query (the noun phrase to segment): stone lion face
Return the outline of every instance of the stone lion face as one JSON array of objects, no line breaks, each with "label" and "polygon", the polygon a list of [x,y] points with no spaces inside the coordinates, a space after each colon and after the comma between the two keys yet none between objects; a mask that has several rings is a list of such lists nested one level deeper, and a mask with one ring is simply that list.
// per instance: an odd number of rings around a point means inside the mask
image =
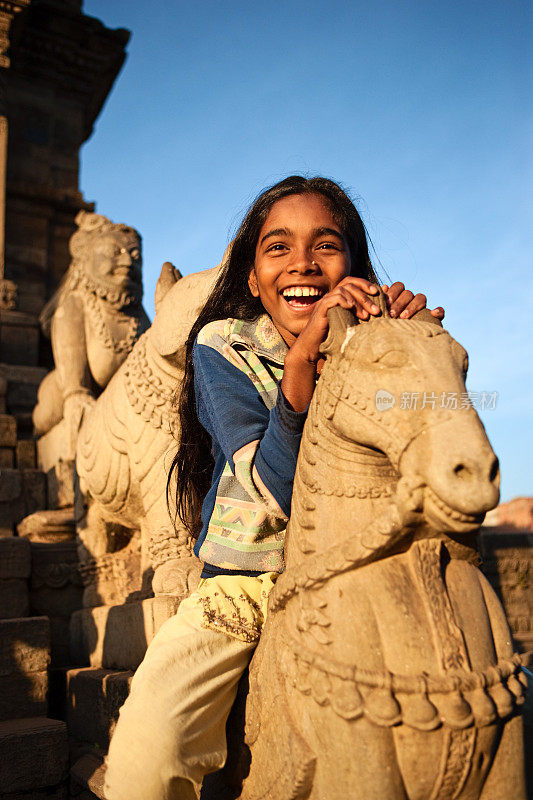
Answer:
[{"label": "stone lion face", "polygon": [[84,265],[87,275],[97,284],[111,291],[126,291],[134,288],[141,284],[142,276],[142,264],[141,245],[139,240],[133,232],[117,231],[111,231],[97,238],[93,246],[87,254]]}]

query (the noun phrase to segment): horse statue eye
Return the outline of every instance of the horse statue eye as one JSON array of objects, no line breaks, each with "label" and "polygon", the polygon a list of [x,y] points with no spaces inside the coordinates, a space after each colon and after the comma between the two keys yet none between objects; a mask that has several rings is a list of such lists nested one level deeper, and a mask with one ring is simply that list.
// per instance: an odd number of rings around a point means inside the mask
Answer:
[{"label": "horse statue eye", "polygon": [[374,363],[380,366],[392,368],[395,367],[403,367],[407,362],[408,358],[405,352],[397,350],[389,350],[375,359]]}]

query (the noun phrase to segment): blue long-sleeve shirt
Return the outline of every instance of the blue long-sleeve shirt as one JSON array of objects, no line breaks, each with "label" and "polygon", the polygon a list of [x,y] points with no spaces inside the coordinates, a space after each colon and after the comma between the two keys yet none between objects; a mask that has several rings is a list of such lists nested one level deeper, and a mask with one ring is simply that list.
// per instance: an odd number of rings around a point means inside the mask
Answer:
[{"label": "blue long-sleeve shirt", "polygon": [[225,320],[211,322],[200,331],[193,349],[193,358],[198,418],[212,438],[212,451],[215,462],[212,483],[202,506],[202,529],[194,551],[205,563],[203,577],[224,573],[258,574],[269,571],[282,572],[284,567],[283,552],[285,531],[289,514],[296,463],[306,412],[298,413],[291,409],[278,388],[287,347],[268,315],[264,314],[253,321]]}]

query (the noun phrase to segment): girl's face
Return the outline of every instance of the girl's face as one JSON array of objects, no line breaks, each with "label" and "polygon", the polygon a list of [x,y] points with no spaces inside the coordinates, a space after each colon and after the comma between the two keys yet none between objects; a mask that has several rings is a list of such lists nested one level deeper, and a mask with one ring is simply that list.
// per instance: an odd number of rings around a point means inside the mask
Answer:
[{"label": "girl's face", "polygon": [[349,250],[345,237],[333,218],[325,201],[318,194],[291,195],[280,200],[272,207],[258,237],[254,267],[249,276],[249,287],[254,297],[258,297],[286,343],[291,346],[308,321],[315,303],[350,273],[351,266]]}]

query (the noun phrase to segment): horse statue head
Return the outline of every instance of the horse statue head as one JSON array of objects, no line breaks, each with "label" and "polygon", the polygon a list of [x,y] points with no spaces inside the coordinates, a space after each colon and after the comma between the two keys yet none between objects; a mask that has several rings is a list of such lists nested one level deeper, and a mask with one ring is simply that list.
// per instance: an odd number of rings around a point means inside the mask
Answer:
[{"label": "horse statue head", "polygon": [[392,319],[381,295],[381,315],[363,323],[356,320],[350,312],[339,308],[330,309],[330,333],[322,349],[328,360],[314,401],[323,407],[322,422],[339,441],[352,441],[384,454],[399,476],[397,491],[402,501],[422,514],[427,524],[437,530],[465,533],[480,526],[486,512],[497,504],[499,497],[499,467],[481,422],[464,387],[469,360],[466,351],[442,327],[426,308],[411,319]]}]

